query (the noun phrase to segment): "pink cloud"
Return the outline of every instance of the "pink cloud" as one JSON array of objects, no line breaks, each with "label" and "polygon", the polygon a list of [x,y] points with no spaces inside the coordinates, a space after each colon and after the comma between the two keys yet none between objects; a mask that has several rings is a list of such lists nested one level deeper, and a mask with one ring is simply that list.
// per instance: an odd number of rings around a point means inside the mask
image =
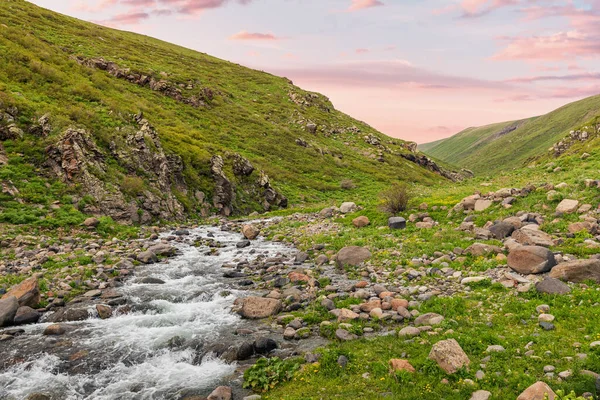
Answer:
[{"label": "pink cloud", "polygon": [[229,37],[230,40],[242,40],[263,41],[271,41],[280,40],[280,38],[270,33],[253,33],[245,31],[244,30]]},{"label": "pink cloud", "polygon": [[463,17],[476,17],[484,15],[496,10],[507,6],[519,4],[519,0],[463,0],[460,5],[463,12]]},{"label": "pink cloud", "polygon": [[[186,16],[190,16],[198,15],[206,10],[222,7],[229,3],[236,3],[244,5],[251,3],[254,0],[104,0],[86,1],[78,0],[73,9],[77,11],[93,12],[97,12],[116,7],[120,5],[136,7],[140,13],[144,13],[162,16],[176,14]],[[117,20],[122,16],[118,15],[110,20]]]},{"label": "pink cloud", "polygon": [[356,11],[360,10],[384,5],[384,3],[378,0],[352,0],[352,3],[348,9],[348,11]]},{"label": "pink cloud", "polygon": [[600,73],[580,73],[582,74],[560,75],[546,75],[527,77],[514,78],[504,81],[511,83],[530,83],[546,81],[589,81],[598,82],[600,79]]},{"label": "pink cloud", "polygon": [[355,50],[355,53],[358,54],[365,54],[369,53],[370,50],[365,48],[359,48]]},{"label": "pink cloud", "polygon": [[600,56],[600,44],[598,37],[590,36],[586,33],[575,30],[562,32],[544,36],[517,37],[501,38],[501,40],[507,41],[508,45],[502,50],[493,56],[492,59],[497,60],[549,60],[553,61],[570,60],[577,57],[584,57],[588,58]]}]

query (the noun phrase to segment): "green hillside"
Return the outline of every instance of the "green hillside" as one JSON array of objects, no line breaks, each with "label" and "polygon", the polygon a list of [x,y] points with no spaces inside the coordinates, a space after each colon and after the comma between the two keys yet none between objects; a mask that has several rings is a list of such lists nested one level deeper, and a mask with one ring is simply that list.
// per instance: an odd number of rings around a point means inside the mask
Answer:
[{"label": "green hillside", "polygon": [[571,130],[576,129],[596,116],[600,114],[600,96],[594,96],[567,105],[545,115],[524,120],[499,123],[476,128],[469,128],[447,139],[429,144],[420,146],[421,150],[433,157],[454,165],[472,170],[477,174],[489,174],[524,166],[528,160],[545,154],[552,145],[568,135]]},{"label": "green hillside", "polygon": [[442,179],[408,143],[385,136],[364,123],[335,110],[327,97],[297,88],[291,81],[144,36],[106,28],[48,11],[21,0],[0,1],[0,139],[0,179],[8,189],[2,192],[4,222],[20,222],[51,218],[61,206],[71,205],[90,214],[107,214],[118,220],[153,220],[218,211],[237,214],[301,204],[314,204],[344,198],[350,190],[357,195],[382,189],[397,180],[430,184]]}]

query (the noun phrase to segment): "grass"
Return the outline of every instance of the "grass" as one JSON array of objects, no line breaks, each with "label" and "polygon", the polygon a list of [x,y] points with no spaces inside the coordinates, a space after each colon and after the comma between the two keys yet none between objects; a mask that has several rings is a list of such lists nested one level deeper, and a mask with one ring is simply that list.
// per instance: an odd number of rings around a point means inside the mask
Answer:
[{"label": "grass", "polygon": [[[113,156],[110,149],[113,142],[123,149],[124,135],[136,128],[131,116],[141,112],[156,129],[166,153],[179,155],[184,163],[185,190],[174,189],[174,196],[186,209],[189,217],[200,212],[193,194],[201,190],[209,201],[215,192],[210,170],[210,157],[218,153],[227,160],[237,152],[270,177],[274,187],[288,197],[291,205],[306,205],[379,191],[395,180],[430,184],[441,181],[440,177],[399,156],[407,151],[402,140],[389,138],[365,124],[337,111],[325,96],[307,92],[293,85],[289,80],[220,60],[210,56],[144,36],[102,27],[45,10],[23,0],[8,0],[0,3],[0,12],[4,16],[0,30],[0,112],[18,108],[15,122],[25,133],[24,138],[3,143],[10,163],[0,169],[0,180],[12,180],[21,192],[20,200],[35,207],[45,206],[59,199],[64,192],[80,199],[88,194],[75,185],[64,185],[54,179],[46,167],[45,147],[54,143],[68,127],[86,128],[105,157],[106,171],[93,171],[107,187],[121,190],[128,200],[133,200],[153,183],[146,173]],[[132,71],[181,85],[182,95],[187,98],[209,91],[213,94],[204,107],[194,107],[102,71],[77,64],[73,57],[92,58],[102,57]],[[256,174],[248,181],[234,178],[228,166],[226,172],[238,187],[235,207],[239,214],[263,210],[253,186]],[[12,223],[33,223],[46,215],[9,203],[3,204],[0,213],[11,214],[3,218]],[[40,137],[28,132],[28,127],[46,113],[49,117],[52,128],[47,137]],[[369,145],[364,138],[367,134],[378,137],[385,148]],[[317,134],[307,132],[308,121],[318,125]],[[295,144],[298,137],[310,143],[308,148]],[[384,150],[385,162],[376,161],[379,150]],[[292,94],[304,104],[295,103]]]},{"label": "grass", "polygon": [[[600,114],[600,96],[593,96],[564,106],[545,115],[526,120],[506,122],[475,128],[469,128],[447,139],[419,147],[431,156],[454,165],[473,170],[477,175],[486,176],[510,169],[523,167],[530,160],[546,154],[548,148],[568,135],[571,130],[576,130]],[[498,134],[505,128],[516,123],[517,129],[503,135]]]}]

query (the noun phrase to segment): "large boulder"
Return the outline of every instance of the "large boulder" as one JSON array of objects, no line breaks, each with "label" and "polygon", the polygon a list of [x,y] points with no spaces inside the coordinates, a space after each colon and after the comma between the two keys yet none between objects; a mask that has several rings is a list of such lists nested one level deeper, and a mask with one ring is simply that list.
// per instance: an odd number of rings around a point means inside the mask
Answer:
[{"label": "large boulder", "polygon": [[446,373],[451,374],[455,373],[463,367],[468,367],[471,361],[455,339],[449,339],[437,342],[432,348],[429,355],[429,359],[437,362],[437,363]]},{"label": "large boulder", "polygon": [[530,246],[539,246],[548,247],[553,246],[553,242],[552,237],[548,234],[542,231],[533,229],[524,228],[516,230],[512,233],[512,238],[519,243],[523,245]]},{"label": "large boulder", "polygon": [[562,263],[552,269],[550,277],[566,281],[579,283],[587,280],[591,280],[600,283],[600,260],[596,259],[590,259],[586,260],[576,260]]},{"label": "large boulder", "polygon": [[579,203],[577,200],[567,199],[565,199],[560,202],[556,208],[556,212],[559,213],[572,213],[578,210]]},{"label": "large boulder", "polygon": [[529,387],[517,397],[517,400],[554,400],[556,397],[556,395],[550,387],[546,383],[539,381]]},{"label": "large boulder", "polygon": [[237,304],[241,303],[241,307],[239,313],[243,318],[252,319],[260,319],[272,316],[278,313],[282,307],[282,302],[276,299],[266,298],[252,296],[236,301]]},{"label": "large boulder", "polygon": [[556,261],[553,253],[545,247],[537,246],[521,246],[511,250],[508,256],[507,262],[509,267],[522,274],[537,274],[547,272],[551,270],[556,265]]},{"label": "large boulder", "polygon": [[340,250],[337,255],[337,260],[336,260],[338,267],[342,268],[346,265],[355,266],[359,265],[371,257],[371,253],[367,248],[356,246],[348,246],[350,247],[345,247]]},{"label": "large boulder", "polygon": [[249,240],[253,240],[257,238],[260,232],[258,228],[253,225],[251,225],[247,224],[242,227],[242,234]]},{"label": "large boulder", "polygon": [[39,289],[38,280],[36,277],[32,277],[25,280],[13,288],[2,297],[3,300],[12,296],[16,297],[20,306],[37,307],[40,301],[40,293]]},{"label": "large boulder", "polygon": [[26,306],[23,306],[18,308],[14,318],[14,325],[20,325],[34,323],[38,322],[41,316],[39,312],[30,307]]},{"label": "large boulder", "polygon": [[19,307],[18,299],[14,296],[9,296],[11,297],[4,298],[0,300],[0,327],[8,326],[12,324],[17,311]]}]

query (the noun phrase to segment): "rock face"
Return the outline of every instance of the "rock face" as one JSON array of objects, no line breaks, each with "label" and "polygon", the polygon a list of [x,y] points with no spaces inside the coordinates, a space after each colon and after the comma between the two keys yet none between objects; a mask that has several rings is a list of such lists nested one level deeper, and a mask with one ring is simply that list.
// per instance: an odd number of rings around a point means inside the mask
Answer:
[{"label": "rock face", "polygon": [[517,400],[555,400],[556,395],[550,387],[544,382],[538,381],[529,387],[517,397]]},{"label": "rock face", "polygon": [[562,263],[552,269],[550,277],[566,281],[574,282],[578,283],[587,280],[593,280],[600,283],[600,260],[596,259],[589,259],[587,260],[578,260]]},{"label": "rock face", "polygon": [[369,250],[363,247],[355,246],[348,246],[350,247],[345,247],[338,252],[336,261],[339,268],[342,268],[346,265],[355,266],[359,265],[371,257],[371,254]]},{"label": "rock face", "polygon": [[521,246],[514,249],[509,253],[507,261],[510,268],[522,274],[536,274],[550,271],[556,264],[554,256],[552,252],[546,248],[538,246]]},{"label": "rock face", "polygon": [[276,314],[282,309],[282,304],[280,300],[268,298],[256,297],[252,296],[241,300],[241,306],[239,313],[243,318],[252,319],[262,319]]},{"label": "rock face", "polygon": [[449,374],[453,374],[463,367],[469,367],[470,361],[468,357],[455,339],[448,339],[436,343],[433,347],[429,355],[429,359],[436,361],[443,370]]},{"label": "rock face", "polygon": [[226,176],[223,171],[224,164],[223,157],[216,155],[211,158],[211,171],[213,179],[215,183],[215,189],[213,197],[213,206],[218,209],[221,214],[227,216],[231,215],[232,211],[232,204],[235,198],[235,194],[233,190],[233,186],[230,180]]},{"label": "rock face", "polygon": [[3,300],[12,296],[16,297],[20,306],[37,307],[40,301],[40,294],[39,290],[38,281],[36,277],[32,277],[27,279],[11,289],[11,290],[2,297]]},{"label": "rock face", "polygon": [[17,311],[19,307],[18,301],[16,297],[12,296],[5,298],[0,299],[0,327],[8,326],[12,324]]}]

